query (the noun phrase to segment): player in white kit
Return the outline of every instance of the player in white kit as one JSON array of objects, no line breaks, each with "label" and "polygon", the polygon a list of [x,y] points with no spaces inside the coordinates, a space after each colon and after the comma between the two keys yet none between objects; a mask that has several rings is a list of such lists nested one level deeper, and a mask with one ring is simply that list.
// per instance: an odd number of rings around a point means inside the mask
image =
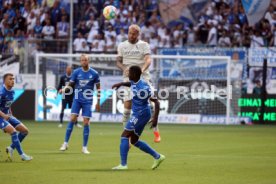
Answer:
[{"label": "player in white kit", "polygon": [[[151,63],[151,59],[150,54],[151,53],[149,44],[148,43],[141,40],[139,40],[140,30],[140,26],[134,24],[129,27],[128,34],[128,40],[121,42],[118,46],[118,50],[117,65],[123,72],[124,83],[129,81],[128,76],[128,70],[130,66],[137,65],[141,67],[142,71],[142,78],[152,87],[153,87],[150,80],[149,67]],[[131,101],[130,88],[126,87],[127,95],[125,95],[124,100],[123,124],[125,125],[129,118],[131,113],[131,105],[132,105]],[[152,130],[154,130],[154,142],[158,142],[157,143],[161,141],[160,133],[159,132],[158,127],[156,127]],[[152,111],[155,108],[151,107]],[[153,104],[150,105],[153,106]]]}]

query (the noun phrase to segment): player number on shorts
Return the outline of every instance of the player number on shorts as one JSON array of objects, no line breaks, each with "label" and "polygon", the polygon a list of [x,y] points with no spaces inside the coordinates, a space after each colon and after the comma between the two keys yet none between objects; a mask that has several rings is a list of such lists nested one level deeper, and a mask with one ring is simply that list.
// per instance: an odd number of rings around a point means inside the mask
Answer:
[{"label": "player number on shorts", "polygon": [[133,117],[130,119],[131,120],[129,121],[135,125],[137,123],[138,119],[139,118]]}]

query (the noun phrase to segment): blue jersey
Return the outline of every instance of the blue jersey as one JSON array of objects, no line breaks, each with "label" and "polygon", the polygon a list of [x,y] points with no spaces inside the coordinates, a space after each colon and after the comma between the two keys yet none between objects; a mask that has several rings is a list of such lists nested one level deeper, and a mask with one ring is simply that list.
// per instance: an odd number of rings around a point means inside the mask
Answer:
[{"label": "blue jersey", "polygon": [[149,98],[152,96],[153,92],[152,92],[150,87],[146,81],[140,79],[137,83],[132,82],[134,81],[129,81],[131,82],[132,100],[132,110],[134,114],[139,112],[142,110],[148,109],[149,107]]},{"label": "blue jersey", "polygon": [[5,86],[3,84],[0,88],[0,109],[3,113],[8,114],[10,114],[10,109],[12,102],[13,104],[14,96],[14,92],[15,94],[14,90],[7,90]]},{"label": "blue jersey", "polygon": [[74,100],[76,100],[81,103],[88,103],[92,104],[93,96],[94,85],[100,82],[98,72],[91,68],[90,67],[88,71],[83,71],[83,69],[81,68],[77,68],[79,69],[74,70],[73,74],[72,74],[70,82],[74,82],[75,84],[74,89],[75,87],[75,93]]}]

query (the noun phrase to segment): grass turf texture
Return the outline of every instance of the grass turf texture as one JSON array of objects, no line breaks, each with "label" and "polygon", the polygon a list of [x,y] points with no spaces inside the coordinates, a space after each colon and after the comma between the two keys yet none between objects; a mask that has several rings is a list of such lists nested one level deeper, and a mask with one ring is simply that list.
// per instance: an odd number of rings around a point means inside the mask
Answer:
[{"label": "grass turf texture", "polygon": [[13,162],[5,162],[7,157],[5,153],[5,148],[10,142],[10,136],[2,134],[0,136],[0,183],[5,184],[13,184],[18,183],[25,184],[47,184],[51,183],[76,184],[82,183],[117,184],[127,183],[134,184],[148,183],[163,184],[179,184],[183,183],[192,184],[248,184],[276,184],[276,126],[230,126],[198,125],[160,125],[162,140],[160,144],[153,143],[153,136],[152,131],[146,128],[141,139],[149,143],[152,147],[164,154],[167,158],[156,171],[150,169],[154,159],[132,146],[129,155],[128,164],[129,170],[125,171],[112,171],[111,168],[119,164],[119,145],[122,128],[121,124],[93,123],[91,126],[91,132],[89,144],[90,155],[85,155],[81,153],[82,140],[82,129],[75,127],[71,138],[69,150],[63,152],[57,151],[63,141],[66,127],[57,128],[57,123],[48,122],[38,123],[25,121],[31,133],[23,143],[23,147],[27,154],[34,156],[34,160],[27,163],[21,161],[16,151]]}]

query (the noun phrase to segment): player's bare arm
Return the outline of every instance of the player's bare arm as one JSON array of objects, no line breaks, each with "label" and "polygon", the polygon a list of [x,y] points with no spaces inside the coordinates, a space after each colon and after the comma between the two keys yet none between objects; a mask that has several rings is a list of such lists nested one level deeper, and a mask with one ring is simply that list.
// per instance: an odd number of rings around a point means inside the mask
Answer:
[{"label": "player's bare arm", "polygon": [[123,72],[126,68],[123,64],[123,57],[119,56],[118,56],[116,60],[116,64],[118,68],[120,68]]},{"label": "player's bare arm", "polygon": [[122,86],[129,87],[131,86],[131,83],[129,82],[120,82],[122,83],[117,83],[112,86],[113,87],[111,88],[116,90]]},{"label": "player's bare arm", "polygon": [[151,101],[155,104],[154,108],[155,108],[153,117],[151,121],[151,128],[152,128],[156,127],[158,123],[158,119],[160,108],[160,103],[156,97],[151,97],[150,100]]},{"label": "player's bare arm", "polygon": [[148,69],[151,64],[151,59],[150,54],[146,54],[144,58],[145,63],[144,64],[142,68],[142,73]]},{"label": "player's bare arm", "polygon": [[100,112],[100,105],[101,91],[101,87],[100,83],[98,83],[96,84],[97,92],[97,98],[96,111],[99,112]]}]

